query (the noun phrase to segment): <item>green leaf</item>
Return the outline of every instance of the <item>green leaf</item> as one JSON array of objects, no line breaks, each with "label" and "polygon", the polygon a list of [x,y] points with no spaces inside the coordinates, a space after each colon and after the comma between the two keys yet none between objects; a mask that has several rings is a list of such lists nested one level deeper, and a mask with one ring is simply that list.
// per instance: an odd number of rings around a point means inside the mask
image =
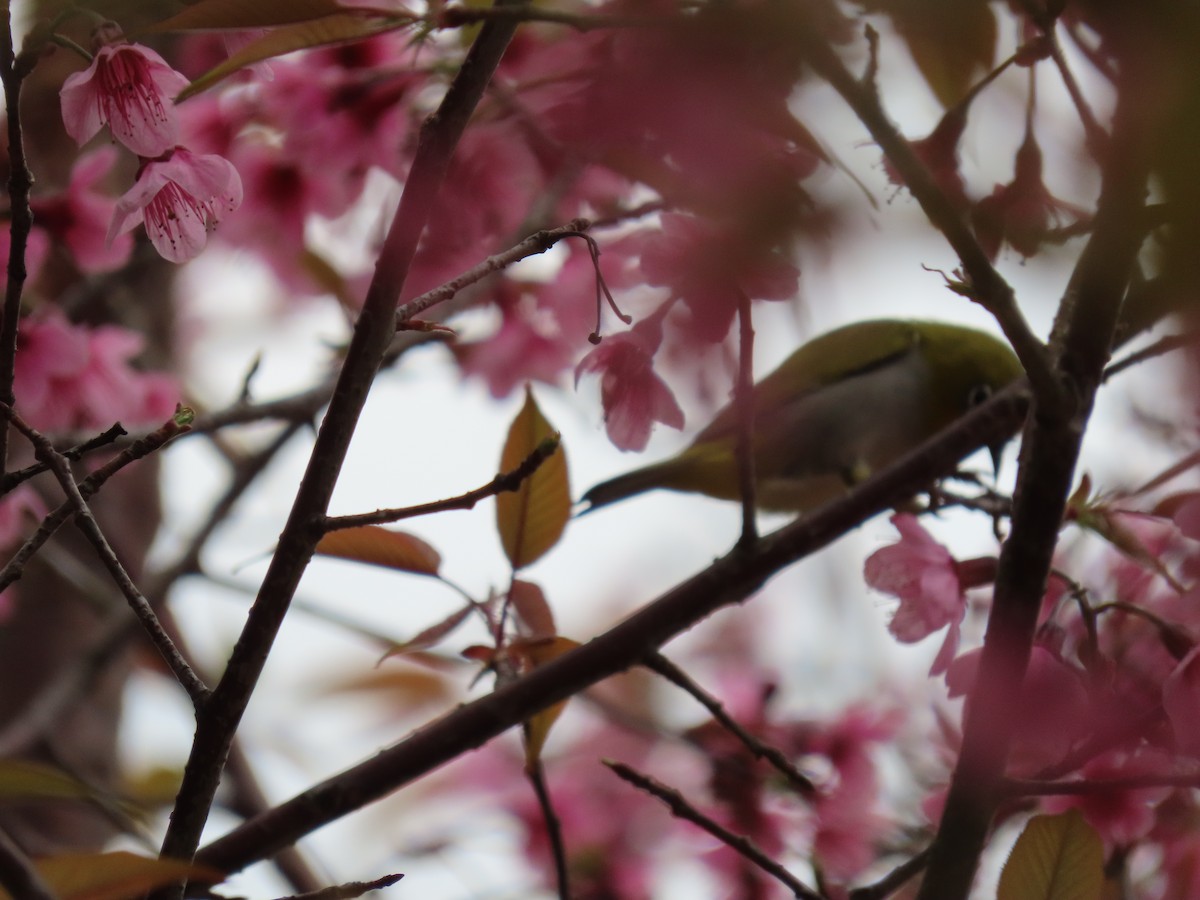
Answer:
[{"label": "green leaf", "polygon": [[412,16],[384,16],[350,13],[340,13],[276,28],[232,55],[223,62],[197,78],[175,98],[177,103],[205,90],[232,74],[250,65],[300,50],[351,42],[387,32],[409,27],[417,18]]},{"label": "green leaf", "polygon": [[48,765],[31,761],[9,759],[0,761],[0,799],[35,799],[44,798],[67,799],[92,799],[95,795],[92,789],[81,781],[58,769]]},{"label": "green leaf", "polygon": [[891,18],[897,31],[906,44],[915,63],[934,94],[945,107],[951,107],[965,96],[976,78],[990,69],[994,62],[997,37],[997,25],[994,12],[987,0],[887,0],[868,4],[868,8],[880,10]]},{"label": "green leaf", "polygon": [[1101,840],[1078,810],[1073,809],[1058,815],[1038,815],[1029,821],[1016,843],[1002,871],[996,900],[1099,900],[1104,884],[1104,855]]},{"label": "green leaf", "polygon": [[[514,570],[527,566],[543,555],[556,544],[562,534],[570,515],[570,492],[565,451],[559,446],[530,477],[524,480],[516,491],[499,493],[496,498],[497,524],[503,548]],[[542,414],[527,386],[525,403],[511,425],[501,458],[500,471],[511,472],[546,440],[557,439],[557,433]]]},{"label": "green leaf", "polygon": [[353,528],[338,529],[325,534],[318,543],[315,550],[317,554],[358,561],[416,574],[438,576],[441,558],[437,550],[423,540],[406,532],[394,531],[378,526],[361,526]]},{"label": "green leaf", "polygon": [[[215,884],[224,879],[223,874],[212,868],[169,859],[145,858],[126,851],[106,853],[58,855],[37,860],[35,866],[42,878],[61,900],[139,900],[148,890],[185,880],[205,884]],[[7,892],[0,888],[0,900],[12,900]]]}]

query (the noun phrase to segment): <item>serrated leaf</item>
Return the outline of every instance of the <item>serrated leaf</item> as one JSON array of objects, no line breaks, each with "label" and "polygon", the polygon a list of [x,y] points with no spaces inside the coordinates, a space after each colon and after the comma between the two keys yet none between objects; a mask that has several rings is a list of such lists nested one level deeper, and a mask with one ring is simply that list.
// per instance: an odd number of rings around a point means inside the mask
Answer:
[{"label": "serrated leaf", "polygon": [[436,576],[440,569],[441,555],[427,542],[409,533],[391,530],[378,526],[361,526],[354,528],[340,529],[328,532],[320,540],[314,550],[317,554],[352,560],[417,574]]},{"label": "serrated leaf", "polygon": [[346,13],[348,9],[334,0],[198,0],[171,17],[138,30],[137,34],[189,31],[208,31],[268,28],[299,23],[329,16]]},{"label": "serrated leaf", "polygon": [[59,769],[38,762],[8,759],[0,761],[0,799],[37,799],[41,798],[70,799],[92,799],[95,795],[89,786]]},{"label": "serrated leaf", "polygon": [[[524,480],[517,491],[499,493],[496,499],[497,525],[504,551],[515,571],[537,560],[556,544],[562,534],[570,515],[571,500],[565,452],[560,445],[530,477]],[[500,468],[503,473],[512,471],[546,440],[557,439],[557,433],[543,415],[535,402],[532,392],[527,385],[524,405],[511,425],[501,458]]]},{"label": "serrated leaf", "polygon": [[1027,823],[1002,870],[996,900],[1100,900],[1104,883],[1104,852],[1100,838],[1078,810],[1073,809],[1061,814],[1035,816]]},{"label": "serrated leaf", "polygon": [[[567,701],[563,700],[537,713],[524,724],[526,768],[531,770],[538,762],[550,729],[565,708]],[[509,649],[521,651],[527,658],[531,668],[536,668],[578,647],[579,643],[568,638],[555,636],[550,638],[515,642]]]},{"label": "serrated leaf", "polygon": [[203,91],[245,67],[296,51],[356,41],[384,33],[408,27],[415,21],[415,17],[378,16],[352,13],[340,13],[273,29],[259,39],[243,47],[224,61],[196,79],[175,98],[177,103]]},{"label": "serrated leaf", "polygon": [[451,632],[469,616],[476,608],[474,604],[468,604],[447,617],[422,631],[407,641],[394,645],[381,658],[381,662],[393,656],[403,655],[427,649],[435,645]]},{"label": "serrated leaf", "polygon": [[[37,860],[34,865],[42,878],[61,900],[140,900],[146,891],[184,880],[212,885],[223,880],[224,874],[214,869],[177,860],[149,858],[123,851],[106,853],[84,854],[64,854]],[[0,888],[0,900],[12,900],[7,892]]]}]

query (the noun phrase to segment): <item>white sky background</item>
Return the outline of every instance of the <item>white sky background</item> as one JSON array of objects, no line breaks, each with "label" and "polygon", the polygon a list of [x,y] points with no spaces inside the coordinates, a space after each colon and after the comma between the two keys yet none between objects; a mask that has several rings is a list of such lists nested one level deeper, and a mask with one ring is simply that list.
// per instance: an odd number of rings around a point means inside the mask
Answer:
[{"label": "white sky background", "polygon": [[[912,198],[886,184],[877,151],[833,94],[825,91],[806,121],[882,202],[872,213],[847,177],[834,171],[814,179],[815,189],[857,195],[862,227],[848,230],[829,260],[801,260],[803,307],[765,303],[756,307],[756,372],[767,373],[805,339],[849,321],[884,316],[941,318],[995,329],[985,312],[943,288],[940,276],[921,267],[952,269],[956,262],[946,245],[932,236]],[[749,607],[719,614],[665,648],[678,659],[681,646],[713,640],[734,616],[773,623],[759,630],[763,659],[776,668],[785,688],[780,705],[802,715],[826,714],[852,699],[877,697],[897,665],[919,679],[941,642],[940,634],[913,648],[899,648],[884,630],[892,605],[862,587],[862,563],[870,551],[894,540],[894,530],[881,515],[824,552],[781,573]],[[507,428],[522,397],[495,403],[480,382],[463,382],[443,347],[414,350],[374,388],[332,504],[332,513],[358,512],[449,497],[484,483],[495,474]],[[543,587],[565,635],[584,641],[726,552],[738,537],[738,506],[691,495],[655,491],[571,523],[558,547],[522,574]],[[371,671],[378,650],[330,623],[293,610],[242,729],[271,795],[279,800],[373,752],[403,735],[382,706],[350,694],[322,695],[325,683]],[[213,408],[234,400],[253,358],[263,355],[254,390],[260,400],[304,389],[348,332],[334,303],[314,303],[287,319],[276,316],[272,288],[239,258],[210,252],[182,273],[191,304],[183,316],[194,338],[189,375]],[[337,879],[368,879],[392,870],[410,873],[400,886],[381,895],[455,899],[529,896],[529,885],[509,868],[520,852],[499,824],[473,816],[472,852],[451,848],[442,855],[416,861],[395,849],[437,837],[432,801],[421,802],[388,800],[304,842]],[[439,583],[340,561],[317,560],[305,577],[298,596],[401,640],[458,607],[458,597]],[[659,428],[644,455],[622,454],[605,438],[595,383],[534,388],[542,410],[564,438],[574,497],[598,480],[679,450],[705,419],[690,408],[685,433]],[[302,437],[292,442],[210,546],[204,565],[215,575],[256,587],[287,513],[311,443]],[[444,574],[479,597],[506,585],[509,572],[495,533],[492,500],[474,509],[401,523],[440,549]],[[1160,448],[1131,449],[1128,397],[1159,398],[1149,366],[1103,392],[1082,464],[1105,486],[1117,477],[1140,481],[1171,461]],[[181,440],[164,455],[166,522],[158,551],[166,559],[223,486],[224,473],[205,438]],[[182,765],[193,729],[184,708],[148,682],[132,688],[126,748],[141,765]],[[173,607],[198,655],[219,667],[236,635],[250,597],[193,578],[176,588]],[[1014,131],[993,141],[970,129],[963,149],[968,171],[993,172],[973,189],[1010,178],[1012,154],[1021,139],[1024,70],[985,95],[976,113]],[[1038,334],[1045,335],[1077,244],[1027,264],[1009,251],[998,262]],[[950,516],[925,522],[961,558],[993,551],[989,523],[978,517]],[[891,89],[884,101],[907,135],[924,136],[941,113],[923,89],[898,98]],[[1060,159],[1054,147],[1074,140],[1074,114],[1045,115],[1065,101],[1048,68],[1040,83],[1041,120],[1073,129],[1069,136],[1040,131],[1049,166]],[[912,84],[903,47],[884,38],[881,85]],[[253,873],[231,884],[257,898],[284,887]],[[662,897],[703,897],[703,887],[682,876]],[[463,628],[445,643],[449,652],[482,639],[480,631]],[[681,722],[701,718],[691,700],[679,699]],[[1061,193],[1065,173],[1049,170],[1046,181]],[[1016,446],[1007,453],[1004,476],[1012,483]],[[1080,203],[1091,203],[1093,186],[1077,186]],[[568,735],[574,709],[558,727]],[[763,517],[768,530],[787,520]],[[982,454],[968,465],[987,469]]]}]

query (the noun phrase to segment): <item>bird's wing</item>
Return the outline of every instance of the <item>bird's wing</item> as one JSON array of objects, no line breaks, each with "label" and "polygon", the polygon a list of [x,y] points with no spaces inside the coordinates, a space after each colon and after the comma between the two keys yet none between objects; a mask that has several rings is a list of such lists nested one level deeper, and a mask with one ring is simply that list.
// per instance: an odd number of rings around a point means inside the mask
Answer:
[{"label": "bird's wing", "polygon": [[[775,370],[756,385],[754,391],[756,427],[760,442],[770,431],[770,424],[775,414],[800,400],[808,393],[832,382],[888,364],[912,350],[919,341],[919,332],[911,323],[893,320],[879,320],[834,330],[807,343],[796,351]],[[732,403],[725,406],[708,425],[696,435],[692,446],[729,439],[736,433],[736,411]]]}]

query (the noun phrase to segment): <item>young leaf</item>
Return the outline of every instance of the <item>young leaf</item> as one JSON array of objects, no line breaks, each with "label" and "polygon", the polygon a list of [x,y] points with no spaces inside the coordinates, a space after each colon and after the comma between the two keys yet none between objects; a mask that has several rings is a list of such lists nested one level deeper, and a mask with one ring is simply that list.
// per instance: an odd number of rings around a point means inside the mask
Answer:
[{"label": "young leaf", "polygon": [[[531,717],[524,725],[526,768],[532,769],[539,759],[550,729],[561,714],[566,704],[565,700],[552,705]],[[579,646],[578,642],[562,637],[554,637],[545,639],[514,642],[511,649],[515,650],[520,649],[527,658],[531,668],[535,668],[558,657]]]},{"label": "young leaf", "polygon": [[[43,879],[61,900],[139,900],[147,891],[185,879],[199,884],[215,884],[224,879],[223,874],[209,867],[191,864],[179,860],[148,858],[123,851],[91,854],[64,854],[37,860],[36,867]],[[7,892],[0,888],[0,900],[12,900]]]},{"label": "young leaf", "polygon": [[870,6],[878,8],[890,17],[929,87],[947,109],[965,96],[976,78],[991,67],[994,59],[998,28],[994,12],[986,0],[957,0],[951,4],[938,0],[914,0],[902,3],[873,1]]},{"label": "young leaf", "polygon": [[[571,501],[565,452],[560,446],[516,491],[499,493],[496,498],[497,524],[503,548],[514,570],[523,568],[542,556],[557,543],[569,518]],[[502,453],[500,468],[503,472],[512,471],[544,441],[557,439],[557,434],[542,414],[527,386],[525,403],[512,424]]]},{"label": "young leaf", "polygon": [[261,38],[242,48],[227,59],[197,78],[175,98],[178,103],[205,90],[232,74],[250,65],[277,57],[294,51],[350,42],[410,26],[414,20],[412,16],[400,17],[368,16],[349,13],[340,13],[273,29]]},{"label": "young leaf", "polygon": [[469,603],[444,619],[424,629],[409,640],[394,645],[381,657],[380,662],[394,656],[403,655],[427,649],[437,644],[467,618],[476,608],[474,604]]},{"label": "young leaf", "polygon": [[1061,814],[1035,816],[1029,821],[1016,843],[1002,871],[996,900],[1099,900],[1104,882],[1103,864],[1104,860],[1103,847],[1100,839],[1078,810],[1073,809]]},{"label": "young leaf", "polygon": [[25,798],[55,798],[90,799],[95,796],[94,791],[79,780],[60,770],[48,765],[31,761],[9,759],[0,761],[0,799]]},{"label": "young leaf", "polygon": [[508,597],[513,611],[524,627],[523,633],[531,637],[550,637],[557,633],[553,613],[542,590],[537,584],[520,580],[514,580]]},{"label": "young leaf", "polygon": [[440,554],[428,543],[411,534],[368,525],[331,531],[324,535],[318,543],[315,552],[319,554],[363,562],[417,574],[437,576],[441,561]]}]

